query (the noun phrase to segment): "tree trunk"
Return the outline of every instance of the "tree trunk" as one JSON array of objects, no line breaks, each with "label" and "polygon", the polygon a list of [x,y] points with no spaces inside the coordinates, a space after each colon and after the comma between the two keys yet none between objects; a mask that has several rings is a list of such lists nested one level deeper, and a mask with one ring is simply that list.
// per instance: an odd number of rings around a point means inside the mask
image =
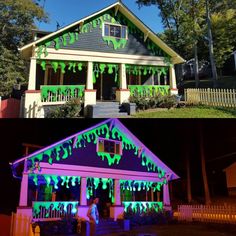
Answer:
[{"label": "tree trunk", "polygon": [[194,66],[195,82],[195,87],[198,88],[199,86],[199,69],[198,58],[198,54],[197,41],[195,41],[194,48]]},{"label": "tree trunk", "polygon": [[187,198],[189,205],[192,201],[192,197],[191,186],[191,181],[190,168],[189,153],[187,149],[185,154],[186,162],[186,166],[187,182]]},{"label": "tree trunk", "polygon": [[209,54],[211,66],[212,72],[213,83],[213,87],[216,88],[217,86],[217,72],[215,62],[214,55],[213,40],[211,28],[210,14],[209,11],[209,0],[206,0],[206,12],[207,22],[208,34],[209,50]]},{"label": "tree trunk", "polygon": [[205,158],[204,145],[203,132],[202,125],[203,124],[199,123],[199,127],[198,128],[199,132],[200,148],[201,163],[202,171],[202,175],[204,188],[205,198],[205,204],[207,205],[211,204],[211,201],[210,196],[208,183],[206,169]]}]

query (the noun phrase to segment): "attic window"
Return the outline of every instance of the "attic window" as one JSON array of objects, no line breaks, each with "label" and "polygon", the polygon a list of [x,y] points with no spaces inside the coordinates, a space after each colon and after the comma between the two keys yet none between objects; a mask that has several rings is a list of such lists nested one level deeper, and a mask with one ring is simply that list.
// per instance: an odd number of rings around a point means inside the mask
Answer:
[{"label": "attic window", "polygon": [[121,142],[119,141],[111,140],[100,138],[99,137],[97,144],[97,152],[103,152],[113,154],[123,155],[122,154]]},{"label": "attic window", "polygon": [[124,39],[128,39],[127,28],[127,26],[118,25],[114,24],[109,24],[105,23],[104,26],[104,32],[103,36],[110,37],[120,38]]}]

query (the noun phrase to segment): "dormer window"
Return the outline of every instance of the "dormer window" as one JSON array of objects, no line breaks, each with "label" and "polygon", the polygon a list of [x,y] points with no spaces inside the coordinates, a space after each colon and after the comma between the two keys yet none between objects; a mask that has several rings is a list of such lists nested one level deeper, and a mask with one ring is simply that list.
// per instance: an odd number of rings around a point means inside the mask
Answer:
[{"label": "dormer window", "polygon": [[99,138],[97,144],[97,152],[103,152],[107,153],[114,154],[122,155],[122,146],[120,141],[112,140],[101,138]]},{"label": "dormer window", "polygon": [[105,23],[104,26],[104,31],[103,36],[108,37],[113,37],[123,39],[128,39],[127,28],[127,26],[124,26],[115,24],[111,24]]}]

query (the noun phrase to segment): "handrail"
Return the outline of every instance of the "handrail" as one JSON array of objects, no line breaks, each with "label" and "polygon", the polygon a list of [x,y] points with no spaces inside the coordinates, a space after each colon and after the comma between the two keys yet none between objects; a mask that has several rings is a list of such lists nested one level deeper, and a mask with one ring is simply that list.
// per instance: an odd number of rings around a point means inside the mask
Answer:
[{"label": "handrail", "polygon": [[169,95],[170,86],[168,85],[129,85],[128,88],[130,91],[131,98],[132,96],[145,97],[154,97],[158,95],[159,94],[164,96],[165,95]]}]

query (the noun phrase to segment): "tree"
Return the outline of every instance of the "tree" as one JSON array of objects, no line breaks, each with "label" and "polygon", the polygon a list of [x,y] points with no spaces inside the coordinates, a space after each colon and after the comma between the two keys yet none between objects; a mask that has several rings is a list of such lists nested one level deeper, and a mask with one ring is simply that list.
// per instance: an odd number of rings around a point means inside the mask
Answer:
[{"label": "tree", "polygon": [[1,52],[0,59],[0,96],[6,95],[10,94],[12,89],[12,85],[16,83],[18,78],[19,83],[26,83],[28,75],[27,72],[27,62],[20,58],[18,48],[31,41],[32,39],[32,29],[36,29],[35,21],[47,21],[47,16],[42,8],[39,4],[40,1],[36,0],[0,0],[0,47]]},{"label": "tree", "polygon": [[205,204],[207,205],[211,204],[211,200],[210,195],[208,182],[207,177],[206,168],[205,159],[204,142],[203,129],[201,121],[198,125],[199,138],[199,142],[200,154],[201,162],[202,172],[203,182],[205,197]]},{"label": "tree", "polygon": [[137,3],[141,6],[145,5],[146,6],[153,4],[157,5],[160,11],[160,13],[165,30],[161,37],[163,39],[177,52],[187,59],[194,57],[194,66],[196,86],[197,88],[199,85],[198,52],[198,40],[202,37],[203,31],[201,25],[203,21],[204,11],[204,0],[177,0],[173,1],[165,0],[158,0],[154,1],[150,0],[138,0]]}]

